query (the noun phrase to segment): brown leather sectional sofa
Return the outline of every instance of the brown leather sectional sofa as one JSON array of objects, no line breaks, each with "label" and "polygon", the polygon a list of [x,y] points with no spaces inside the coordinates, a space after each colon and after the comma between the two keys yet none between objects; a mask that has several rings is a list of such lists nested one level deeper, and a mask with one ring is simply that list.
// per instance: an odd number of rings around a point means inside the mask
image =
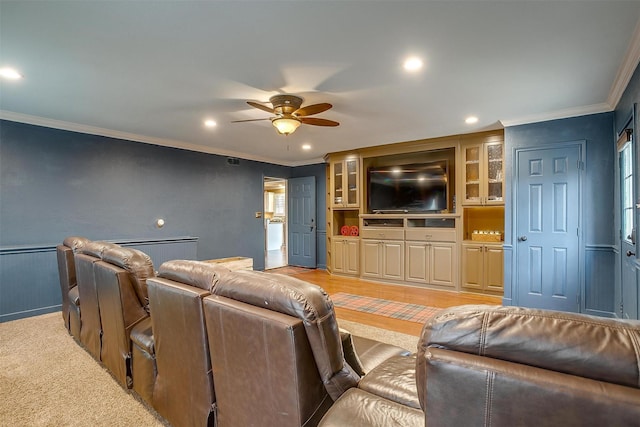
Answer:
[{"label": "brown leather sectional sofa", "polygon": [[[585,315],[513,307],[465,306],[444,309],[425,324],[414,355],[400,348],[353,336],[338,328],[331,300],[321,288],[287,276],[251,271],[230,271],[221,266],[195,261],[171,261],[163,264],[155,276],[150,261],[142,252],[70,237],[59,249],[59,260],[64,322],[70,332],[93,355],[107,367],[124,387],[130,387],[174,426],[321,426],[325,427],[452,426],[631,426],[640,424],[640,322],[598,318]],[[72,285],[75,270],[78,286]],[[99,336],[97,347],[92,338]]]},{"label": "brown leather sectional sofa", "polygon": [[[223,426],[255,425],[264,426],[312,426],[317,424],[336,399],[348,389],[356,387],[366,371],[392,357],[409,358],[410,352],[401,348],[355,336],[339,329],[330,299],[320,287],[285,276],[252,271],[232,272],[218,265],[194,261],[172,261],[162,264],[156,276],[149,258],[140,251],[74,237],[66,239],[58,249],[62,295],[67,301],[63,317],[70,332],[95,359],[103,364],[124,387],[131,388],[174,426],[214,425]],[[71,328],[71,311],[71,306],[78,306],[80,328]],[[76,288],[79,295],[71,304],[71,290]],[[72,271],[76,272],[77,285],[73,285]]]},{"label": "brown leather sectional sofa", "polygon": [[[602,318],[586,315],[513,307],[483,306],[461,306],[443,310],[425,324],[418,346],[415,376],[420,413],[415,412],[415,401],[398,404],[396,392],[386,396],[365,391],[367,377],[337,400],[319,424],[323,427],[351,426],[355,427],[412,426],[425,425],[429,427],[449,426],[636,426],[640,425],[640,322]],[[396,367],[395,377],[402,381],[409,381],[410,374]],[[390,358],[377,368],[384,370],[395,363]]]}]

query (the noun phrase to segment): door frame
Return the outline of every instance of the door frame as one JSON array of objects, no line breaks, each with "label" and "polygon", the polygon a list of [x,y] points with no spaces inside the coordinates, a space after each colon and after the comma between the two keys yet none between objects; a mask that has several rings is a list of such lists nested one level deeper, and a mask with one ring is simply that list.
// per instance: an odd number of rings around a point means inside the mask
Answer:
[{"label": "door frame", "polygon": [[[288,227],[288,178],[277,177],[270,175],[263,175],[262,186],[263,196],[266,191],[265,183],[269,180],[274,181],[280,181],[284,182],[285,206],[285,214],[286,221],[284,225],[286,230]],[[263,214],[263,242],[264,246],[263,251],[263,256],[266,270],[268,254],[268,229],[266,214],[266,207],[263,199],[263,206],[262,210]],[[284,267],[288,266],[288,234],[286,231],[283,238],[284,244],[286,249],[284,255]]]},{"label": "door frame", "polygon": [[577,147],[579,151],[578,156],[580,163],[580,167],[578,171],[578,273],[579,286],[578,289],[579,309],[581,313],[585,311],[585,270],[584,266],[585,258],[583,213],[584,209],[584,176],[586,168],[586,140],[574,140],[568,141],[546,143],[523,147],[513,147],[512,183],[511,187],[512,207],[511,227],[512,231],[511,236],[511,247],[512,247],[510,284],[511,290],[512,305],[519,305],[519,294],[515,289],[514,284],[518,277],[518,251],[517,238],[518,234],[517,221],[518,217],[517,194],[518,183],[516,178],[519,176],[518,163],[518,153],[561,148]]},{"label": "door frame", "polygon": [[[627,118],[624,123],[620,128],[615,130],[615,168],[616,180],[615,195],[614,199],[615,203],[615,209],[614,213],[615,217],[615,246],[614,251],[616,255],[616,277],[614,303],[614,316],[618,318],[624,318],[623,299],[624,294],[623,279],[624,258],[623,247],[622,224],[622,191],[620,180],[620,176],[619,151],[618,142],[623,133],[628,129],[632,129],[632,150],[631,154],[632,160],[632,167],[634,176],[633,189],[634,194],[633,196],[635,205],[633,217],[635,231],[636,253],[639,249],[638,238],[640,238],[640,217],[639,200],[640,195],[639,186],[639,171],[640,163],[638,157],[640,154],[639,148],[636,140],[637,136],[636,129],[636,104],[634,104]],[[634,285],[637,286],[638,279],[638,271],[640,271],[640,256],[636,255],[635,259],[630,262],[631,266],[634,270],[636,279]]]}]

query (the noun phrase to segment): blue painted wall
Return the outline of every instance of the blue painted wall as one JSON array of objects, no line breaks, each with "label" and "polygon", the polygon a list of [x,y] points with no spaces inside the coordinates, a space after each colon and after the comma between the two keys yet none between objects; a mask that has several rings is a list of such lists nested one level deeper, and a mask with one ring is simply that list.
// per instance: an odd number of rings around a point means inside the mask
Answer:
[{"label": "blue painted wall", "polygon": [[[1,125],[0,192],[0,247],[61,242],[65,236],[75,234],[84,235],[92,239],[157,238],[172,236],[198,236],[198,258],[203,259],[237,256],[252,257],[257,270],[264,267],[264,231],[262,219],[255,219],[255,212],[263,210],[262,182],[265,175],[288,178],[292,168],[240,159],[240,165],[228,165],[226,157],[132,142],[11,122],[3,121]],[[156,218],[163,218],[167,224],[160,230],[154,226]]]},{"label": "blue painted wall", "polygon": [[[240,165],[229,165],[226,157],[170,148],[7,121],[0,121],[0,248],[29,252],[28,248],[56,245],[69,235],[82,235],[94,240],[165,239],[177,236],[197,236],[197,259],[243,256],[253,258],[255,269],[264,270],[264,230],[262,218],[255,218],[255,213],[263,210],[263,176],[286,178],[312,175],[316,177],[318,221],[324,228],[326,211],[325,164],[289,167],[240,159]],[[13,275],[5,269],[9,264],[0,258],[0,272],[5,283],[0,283],[0,299],[7,296],[9,287],[21,286],[30,280],[29,275]],[[326,268],[325,230],[319,230],[318,268]],[[165,219],[165,226],[161,229],[154,227],[157,218]],[[58,294],[57,275],[52,283]]]},{"label": "blue painted wall", "polygon": [[514,151],[519,148],[525,148],[574,141],[586,141],[585,168],[583,186],[583,242],[584,258],[582,262],[585,280],[582,286],[581,312],[612,316],[614,312],[615,288],[614,274],[615,270],[614,198],[615,146],[613,142],[614,113],[603,113],[572,118],[511,127],[505,128],[505,168],[507,172],[505,206],[505,288],[504,303],[508,305],[519,303],[513,299],[517,285],[513,271],[513,247],[515,242],[513,232],[513,185],[515,178]]}]

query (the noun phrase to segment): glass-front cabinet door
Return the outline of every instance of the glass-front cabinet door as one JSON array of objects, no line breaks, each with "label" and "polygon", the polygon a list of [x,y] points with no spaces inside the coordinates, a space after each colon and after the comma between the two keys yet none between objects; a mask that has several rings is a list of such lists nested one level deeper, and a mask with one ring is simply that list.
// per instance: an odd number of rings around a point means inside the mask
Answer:
[{"label": "glass-front cabinet door", "polygon": [[331,163],[332,189],[331,202],[333,207],[351,208],[359,206],[359,167],[357,158],[353,158],[334,162]]},{"label": "glass-front cabinet door", "polygon": [[504,178],[503,165],[503,143],[484,143],[484,150],[486,163],[486,195],[483,204],[504,204],[503,191]]},{"label": "glass-front cabinet door", "polygon": [[332,170],[333,187],[332,202],[332,206],[343,206],[343,186],[344,182],[343,175],[343,162],[335,162],[331,164]]},{"label": "glass-front cabinet door", "polygon": [[464,202],[467,204],[481,204],[481,187],[480,183],[481,169],[481,164],[480,157],[482,152],[480,145],[475,145],[473,146],[469,146],[464,149],[465,181],[465,195]]},{"label": "glass-front cabinet door", "polygon": [[470,145],[463,148],[464,166],[464,196],[463,204],[468,205],[500,205],[504,204],[504,199],[503,195],[504,187],[503,154],[503,142],[492,142],[480,144]]},{"label": "glass-front cabinet door", "polygon": [[347,189],[346,198],[347,196],[346,205],[348,207],[357,207],[359,203],[358,202],[358,163],[357,159],[351,159],[345,161],[346,167],[346,191]]}]

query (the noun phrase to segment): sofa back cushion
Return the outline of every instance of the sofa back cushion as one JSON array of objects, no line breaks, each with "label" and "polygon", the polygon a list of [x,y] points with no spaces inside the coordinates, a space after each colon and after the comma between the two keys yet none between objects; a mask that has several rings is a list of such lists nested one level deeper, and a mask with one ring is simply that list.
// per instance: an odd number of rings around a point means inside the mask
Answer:
[{"label": "sofa back cushion", "polygon": [[103,261],[117,266],[125,270],[129,273],[132,286],[137,296],[140,305],[144,307],[148,306],[147,279],[154,276],[155,272],[152,260],[148,255],[136,249],[120,247],[112,247],[106,249],[102,255]]},{"label": "sofa back cushion", "polygon": [[360,378],[345,361],[338,327],[332,302],[326,292],[318,286],[288,276],[255,271],[239,270],[221,276],[221,281],[212,289],[215,294],[299,318],[303,321],[307,335],[320,376],[331,397],[335,400],[347,389],[356,386]]},{"label": "sofa back cushion", "polygon": [[636,388],[640,388],[640,372],[638,365],[640,358],[640,322],[636,321],[609,319],[581,314],[515,307],[470,305],[445,309],[425,324],[418,347],[419,355],[427,352],[429,347],[435,347],[499,359],[592,379]]}]

